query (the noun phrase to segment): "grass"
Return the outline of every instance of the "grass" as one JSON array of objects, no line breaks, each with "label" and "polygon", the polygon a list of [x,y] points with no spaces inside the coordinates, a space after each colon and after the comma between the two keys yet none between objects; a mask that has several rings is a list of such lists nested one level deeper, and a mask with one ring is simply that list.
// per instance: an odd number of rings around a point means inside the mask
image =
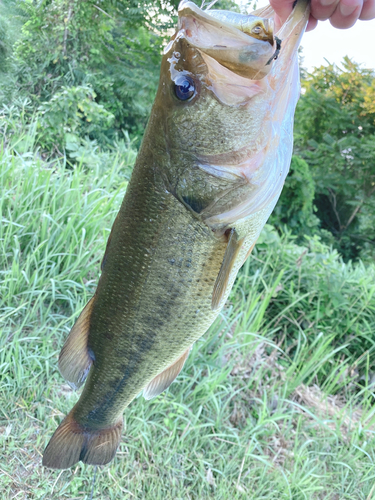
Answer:
[{"label": "grass", "polygon": [[[315,239],[307,240],[304,248],[294,244],[289,234],[281,238],[268,226],[255,252],[241,271],[227,305],[208,333],[196,343],[181,375],[166,393],[149,402],[139,396],[125,412],[125,429],[117,456],[109,466],[98,468],[94,498],[109,499],[185,500],[190,499],[331,499],[375,499],[375,421],[374,396],[375,266],[344,264],[338,254]],[[4,148],[0,161],[1,212],[0,241],[0,496],[7,499],[89,499],[94,468],[81,464],[69,471],[52,471],[41,467],[42,451],[59,422],[79,397],[63,381],[57,370],[57,355],[75,319],[94,289],[108,232],[124,193],[134,153],[128,149],[125,155],[109,156],[89,170],[85,161],[70,171],[63,162],[48,163],[30,153],[17,154],[14,148]]]}]

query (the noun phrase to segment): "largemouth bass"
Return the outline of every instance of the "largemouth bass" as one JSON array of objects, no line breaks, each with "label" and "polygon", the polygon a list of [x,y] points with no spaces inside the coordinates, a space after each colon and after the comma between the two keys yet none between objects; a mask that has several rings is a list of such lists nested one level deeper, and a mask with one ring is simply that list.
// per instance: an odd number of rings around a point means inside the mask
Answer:
[{"label": "largemouth bass", "polygon": [[68,337],[59,357],[59,369],[67,381],[75,388],[85,385],[79,400],[57,429],[44,452],[43,465],[60,469],[71,467],[80,460],[90,464],[106,464],[113,458],[121,437],[124,409],[142,390],[146,399],[154,398],[169,386],[181,370],[193,344],[212,324],[226,300],[238,271],[250,253],[279,196],[290,165],[294,111],[299,94],[297,50],[308,19],[309,9],[307,0],[299,0],[291,15],[277,34],[273,33],[273,12],[270,6],[255,13],[255,17],[236,15],[223,11],[204,11],[188,0],[180,3],[178,29],[163,54],[159,88],[127,192],[112,229],[102,263],[102,272],[95,294],[83,310]]}]

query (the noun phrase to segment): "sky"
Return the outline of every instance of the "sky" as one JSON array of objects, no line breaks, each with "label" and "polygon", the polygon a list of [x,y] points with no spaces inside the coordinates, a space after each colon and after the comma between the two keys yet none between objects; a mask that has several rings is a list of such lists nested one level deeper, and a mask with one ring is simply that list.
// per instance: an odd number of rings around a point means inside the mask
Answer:
[{"label": "sky", "polygon": [[[319,22],[316,29],[305,34],[302,40],[303,56],[303,65],[308,71],[313,69],[313,67],[327,64],[326,59],[331,63],[339,64],[346,55],[358,63],[362,63],[364,67],[375,69],[375,20],[369,21],[358,21],[352,28],[344,30],[339,30],[332,27],[329,21]],[[257,4],[257,8],[265,6],[269,3],[267,0],[258,0]]]},{"label": "sky", "polygon": [[305,33],[302,43],[303,50],[302,55],[304,56],[303,65],[310,71],[314,66],[327,65],[325,58],[331,63],[339,64],[346,55],[356,62],[362,63],[364,67],[375,69],[375,53],[374,46],[375,20],[369,21],[359,21],[351,28],[344,30],[339,30],[332,27],[329,21],[319,22],[317,28],[311,32]]}]

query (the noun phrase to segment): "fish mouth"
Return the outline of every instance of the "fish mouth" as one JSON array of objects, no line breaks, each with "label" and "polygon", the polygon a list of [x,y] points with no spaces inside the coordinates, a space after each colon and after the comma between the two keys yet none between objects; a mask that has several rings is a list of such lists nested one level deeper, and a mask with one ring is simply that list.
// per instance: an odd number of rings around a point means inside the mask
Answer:
[{"label": "fish mouth", "polygon": [[[292,13],[277,32],[273,32],[274,10],[269,6],[254,12],[256,19],[244,15],[243,21],[229,23],[227,13],[212,16],[208,11],[203,11],[190,1],[183,1],[179,7],[179,23],[175,41],[181,40],[199,52],[200,57],[196,57],[196,62],[203,58],[203,65],[197,65],[199,78],[219,103],[236,110],[241,109],[245,117],[249,114],[252,123],[257,124],[241,143],[234,141],[232,148],[206,154],[196,153],[196,162],[200,169],[211,176],[219,178],[247,183],[249,189],[243,198],[223,195],[219,205],[210,205],[201,214],[206,224],[218,231],[232,226],[263,210],[270,214],[279,196],[289,168],[293,144],[293,116],[299,93],[298,48],[309,18],[309,0],[297,0]],[[256,38],[241,28],[241,22],[254,27],[260,18],[264,27],[263,39]],[[173,43],[166,49],[172,51]],[[175,74],[171,71],[172,81]]]},{"label": "fish mouth", "polygon": [[184,35],[190,45],[200,50],[203,56],[208,56],[237,75],[251,80],[260,80],[270,73],[273,63],[284,51],[285,39],[289,39],[288,44],[290,53],[290,45],[299,46],[300,36],[295,36],[290,44],[291,35],[302,35],[308,18],[307,7],[309,0],[299,0],[288,19],[276,34],[274,34],[274,10],[269,7],[256,11],[251,15],[244,15],[228,11],[212,10],[202,10],[191,1],[183,0],[180,4],[178,10],[178,31]]},{"label": "fish mouth", "polygon": [[253,15],[245,15],[230,11],[209,9],[203,10],[198,7],[192,2],[188,0],[183,0],[179,5],[178,11],[181,25],[182,18],[194,16],[194,21],[200,23],[204,23],[215,28],[219,27],[224,30],[235,34],[239,31],[253,38],[264,41],[268,41],[272,46],[274,42],[273,38],[274,24],[273,19],[263,18]]}]

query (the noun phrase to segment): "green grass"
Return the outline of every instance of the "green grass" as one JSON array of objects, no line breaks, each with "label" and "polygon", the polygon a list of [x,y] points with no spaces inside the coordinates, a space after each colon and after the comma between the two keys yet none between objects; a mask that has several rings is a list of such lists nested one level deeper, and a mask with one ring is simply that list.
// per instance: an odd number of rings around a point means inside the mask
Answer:
[{"label": "green grass", "polygon": [[[98,468],[94,498],[163,500],[208,499],[331,499],[375,499],[375,410],[374,406],[375,266],[344,264],[338,255],[315,239],[307,240],[305,247],[296,246],[288,235],[281,238],[267,226],[258,247],[241,272],[225,309],[207,334],[196,343],[181,375],[166,393],[149,402],[139,396],[125,412],[125,428],[118,454],[109,466]],[[124,193],[134,152],[127,150],[119,156],[109,155],[89,171],[86,160],[71,171],[58,162],[46,163],[32,153],[17,154],[14,149],[5,149],[0,158],[0,197],[2,220],[0,228],[0,497],[6,499],[89,499],[94,468],[80,464],[70,471],[52,471],[41,467],[41,455],[54,429],[79,397],[63,381],[57,370],[57,355],[76,317],[95,288],[99,273],[99,265],[109,230]]]}]

